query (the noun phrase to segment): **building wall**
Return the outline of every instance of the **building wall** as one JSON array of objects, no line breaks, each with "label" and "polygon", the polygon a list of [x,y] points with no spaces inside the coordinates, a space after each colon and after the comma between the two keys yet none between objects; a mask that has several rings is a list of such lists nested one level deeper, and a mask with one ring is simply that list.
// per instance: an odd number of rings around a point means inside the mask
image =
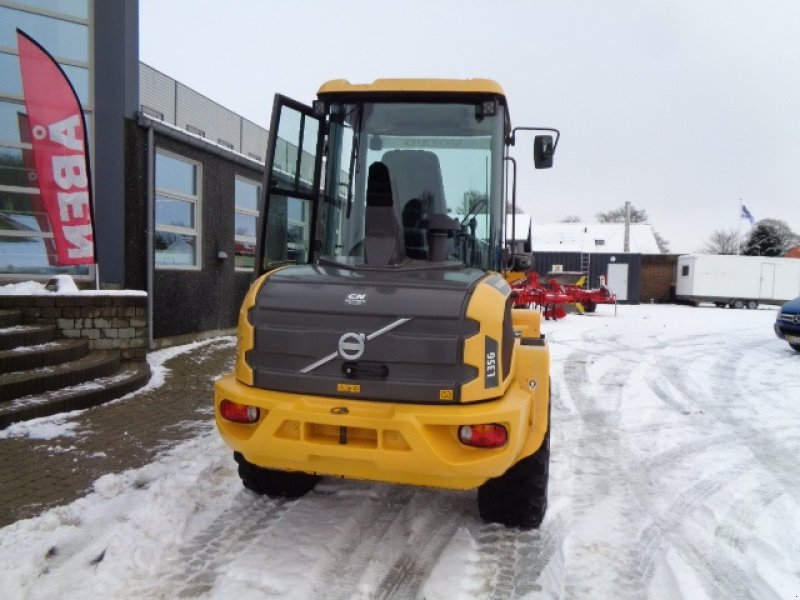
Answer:
[{"label": "building wall", "polygon": [[[156,266],[153,271],[152,302],[153,321],[152,325],[153,337],[165,343],[171,339],[228,329],[236,326],[239,308],[251,281],[252,271],[237,270],[234,265],[234,181],[237,176],[260,183],[263,170],[254,163],[250,167],[220,153],[213,153],[171,136],[153,132],[154,150],[160,149],[201,164],[200,237],[200,255],[197,268],[185,269]],[[130,141],[128,190],[132,204],[138,204],[128,235],[136,236],[147,231],[148,179],[155,174],[148,172],[148,161],[140,158],[149,154],[146,128],[131,123],[128,136]],[[135,241],[135,255],[129,274],[131,281],[147,280],[147,272],[137,266],[148,264],[146,236]],[[219,258],[220,252],[225,254],[226,258]]]},{"label": "building wall", "polygon": [[582,256],[589,259],[589,281],[590,287],[595,288],[599,286],[601,276],[605,277],[608,272],[608,265],[612,263],[629,265],[628,274],[628,300],[624,303],[631,304],[638,304],[641,296],[642,272],[642,265],[643,255],[628,253],[601,253],[583,254],[576,252],[534,252],[534,268],[541,276],[551,271],[554,265],[561,265],[563,271],[582,271]]},{"label": "building wall", "polygon": [[[174,126],[263,163],[266,152],[268,134],[266,129],[261,127],[144,63],[139,63],[140,89],[140,101],[142,112],[149,117]],[[266,100],[264,118],[268,119],[270,106]]]},{"label": "building wall", "polygon": [[641,302],[656,302],[660,303],[669,302],[674,299],[675,272],[678,255],[644,255],[642,259],[642,273]]},{"label": "building wall", "polygon": [[126,234],[125,175],[125,120],[134,118],[138,109],[139,91],[137,66],[138,62],[138,0],[124,0],[117,2],[96,1],[94,34],[95,56],[95,129],[97,133],[94,144],[95,232],[100,283],[108,287],[124,287],[126,264],[126,244],[119,244]]}]

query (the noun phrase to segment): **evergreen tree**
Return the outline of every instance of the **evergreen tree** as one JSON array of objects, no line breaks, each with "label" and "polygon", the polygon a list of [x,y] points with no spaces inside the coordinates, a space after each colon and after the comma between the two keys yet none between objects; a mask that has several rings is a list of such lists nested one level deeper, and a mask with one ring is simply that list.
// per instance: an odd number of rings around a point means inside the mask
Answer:
[{"label": "evergreen tree", "polygon": [[789,248],[798,243],[798,237],[784,221],[773,219],[762,219],[753,227],[742,250],[742,254],[754,256],[764,256],[779,257],[785,255]]}]

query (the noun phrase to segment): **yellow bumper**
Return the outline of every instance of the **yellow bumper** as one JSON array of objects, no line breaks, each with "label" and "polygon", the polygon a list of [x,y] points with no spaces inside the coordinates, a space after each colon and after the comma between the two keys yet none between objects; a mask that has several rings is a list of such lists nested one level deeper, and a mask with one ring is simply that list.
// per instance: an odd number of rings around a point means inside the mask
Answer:
[{"label": "yellow bumper", "polygon": [[[503,398],[479,404],[435,406],[340,399],[269,391],[242,384],[231,374],[217,381],[215,388],[215,416],[220,433],[227,445],[244,456],[251,463],[264,467],[351,478],[459,489],[478,487],[488,479],[500,475],[521,458],[535,452],[541,444],[547,427],[549,395],[549,383],[546,376],[532,390],[528,381],[513,380]],[[471,448],[459,443],[458,426],[481,423],[500,423],[508,429],[509,439],[505,447],[494,449]],[[224,399],[260,408],[260,421],[249,426],[220,419],[219,404]]]}]

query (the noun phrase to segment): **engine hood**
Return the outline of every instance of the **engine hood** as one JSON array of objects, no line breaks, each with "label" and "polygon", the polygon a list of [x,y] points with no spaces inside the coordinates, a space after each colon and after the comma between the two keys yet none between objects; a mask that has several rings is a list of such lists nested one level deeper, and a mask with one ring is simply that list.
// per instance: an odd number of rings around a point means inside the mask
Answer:
[{"label": "engine hood", "polygon": [[[481,322],[467,316],[471,298],[481,282],[494,278],[479,270],[467,269],[404,272],[399,270],[351,270],[325,266],[305,265],[281,269],[268,275],[246,316],[254,331],[253,346],[244,357],[253,374],[253,385],[263,389],[326,396],[420,403],[452,403],[461,401],[461,387],[481,375],[484,366],[467,364],[464,358],[465,341],[481,332]],[[500,301],[500,321],[504,317]]]}]

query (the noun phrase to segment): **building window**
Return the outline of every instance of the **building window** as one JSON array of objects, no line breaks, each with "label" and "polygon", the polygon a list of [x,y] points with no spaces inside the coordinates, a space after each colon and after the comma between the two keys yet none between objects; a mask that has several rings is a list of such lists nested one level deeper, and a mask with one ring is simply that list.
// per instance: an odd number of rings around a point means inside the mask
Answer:
[{"label": "building window", "polygon": [[186,130],[190,133],[191,133],[200,137],[205,137],[205,131],[198,128],[194,126],[187,124],[186,126]]},{"label": "building window", "polygon": [[258,212],[258,200],[260,196],[261,186],[254,182],[245,179],[235,178],[235,218],[234,227],[235,261],[236,268],[247,269],[252,269],[254,265],[256,238],[256,231]]},{"label": "building window", "polygon": [[681,275],[685,277],[685,276],[689,276],[689,265],[683,265],[681,271]]},{"label": "building window", "polygon": [[165,152],[159,149],[156,154],[155,185],[156,189],[155,208],[155,262],[157,266],[171,268],[195,268],[199,267],[200,245],[200,202],[201,198],[200,183],[201,167],[199,163]]},{"label": "building window", "polygon": [[141,110],[144,115],[154,119],[164,121],[164,113],[148,106],[141,104]]}]

